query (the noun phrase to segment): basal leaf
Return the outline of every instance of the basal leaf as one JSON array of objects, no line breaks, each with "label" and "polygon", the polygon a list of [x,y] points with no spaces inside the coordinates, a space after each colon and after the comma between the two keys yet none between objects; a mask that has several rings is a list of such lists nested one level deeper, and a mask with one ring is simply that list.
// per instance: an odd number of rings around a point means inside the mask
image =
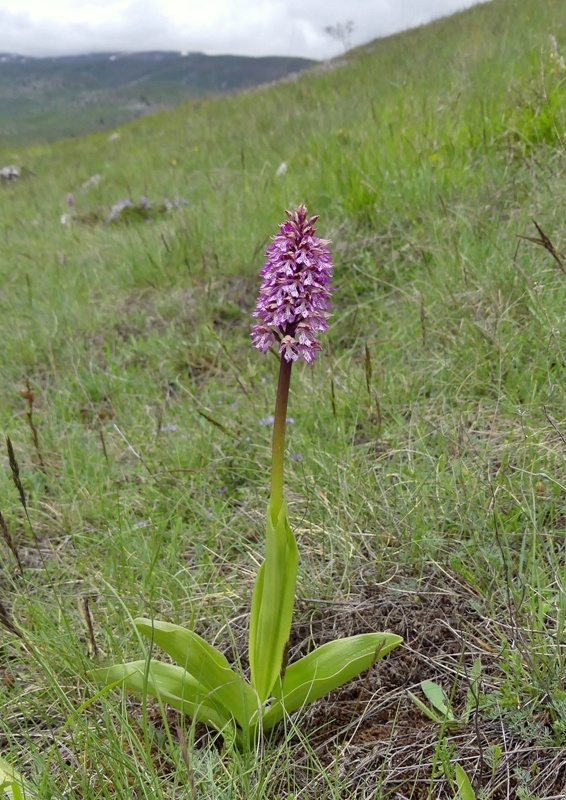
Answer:
[{"label": "basal leaf", "polygon": [[0,774],[0,797],[10,800],[25,800],[25,797],[19,784],[15,781],[6,779],[2,780],[1,773]]},{"label": "basal leaf", "polygon": [[446,704],[446,697],[441,686],[431,681],[422,681],[421,688],[432,706],[428,706],[419,699],[416,695],[409,691],[406,693],[412,702],[420,709],[422,713],[438,725],[446,726],[453,729],[461,726],[464,722],[457,718]]},{"label": "basal leaf", "polygon": [[124,687],[138,696],[150,695],[188,715],[195,719],[215,728],[220,731],[232,724],[232,715],[219,701],[216,697],[211,701],[208,690],[182,667],[150,659],[120,664],[105,668],[90,670],[89,675],[97,681],[107,685],[121,681]]},{"label": "basal leaf", "polygon": [[140,618],[133,621],[140,632],[151,639],[193,677],[201,687],[205,687],[208,705],[215,705],[218,701],[221,706],[229,711],[236,721],[243,729],[247,728],[250,718],[257,710],[259,705],[257,697],[251,686],[231,668],[225,656],[194,632],[171,623]]},{"label": "basal leaf", "polygon": [[285,647],[289,638],[294,600],[298,554],[295,538],[288,523],[286,503],[282,503],[276,521],[273,520],[272,505],[270,501],[267,516],[266,541],[266,558],[259,571],[253,591],[250,619],[249,642],[249,654],[252,683],[259,696],[260,702],[264,702],[271,694],[280,674]]},{"label": "basal leaf", "polygon": [[31,800],[37,796],[23,776],[4,759],[0,758],[0,798],[11,800]]},{"label": "basal leaf", "polygon": [[445,717],[438,712],[428,706],[419,699],[414,693],[407,691],[407,695],[411,700],[419,709],[422,713],[430,719],[437,724],[442,725],[445,721]]},{"label": "basal leaf", "polygon": [[440,685],[433,681],[426,680],[421,682],[421,689],[434,708],[449,721],[454,722],[456,718],[446,702],[447,699],[444,690]]},{"label": "basal leaf", "polygon": [[276,700],[264,715],[264,729],[268,730],[282,718],[285,712],[289,713],[318,698],[349,681],[365,670],[396,647],[403,640],[400,636],[388,633],[367,633],[334,641],[323,645],[303,658],[287,667],[283,681],[276,694]]},{"label": "basal leaf", "polygon": [[457,800],[476,800],[476,796],[469,778],[467,774],[459,764],[455,764],[456,780],[458,788]]}]

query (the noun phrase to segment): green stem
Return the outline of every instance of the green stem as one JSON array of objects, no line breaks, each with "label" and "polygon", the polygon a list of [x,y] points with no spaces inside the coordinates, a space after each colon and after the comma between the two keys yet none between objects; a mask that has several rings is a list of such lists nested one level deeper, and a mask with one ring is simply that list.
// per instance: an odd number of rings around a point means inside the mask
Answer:
[{"label": "green stem", "polygon": [[274,420],[272,447],[271,492],[271,500],[272,512],[276,521],[283,498],[283,480],[285,435],[292,362],[281,356]]}]

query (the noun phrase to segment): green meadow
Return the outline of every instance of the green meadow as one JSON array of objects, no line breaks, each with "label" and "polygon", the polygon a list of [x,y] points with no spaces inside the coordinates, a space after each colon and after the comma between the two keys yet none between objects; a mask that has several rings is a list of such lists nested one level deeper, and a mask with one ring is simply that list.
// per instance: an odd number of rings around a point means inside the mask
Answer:
[{"label": "green meadow", "polygon": [[[201,99],[108,132],[32,148],[0,150],[0,165],[22,166],[20,179],[0,184],[0,758],[25,777],[25,798],[216,800],[421,798],[559,800],[566,790],[566,148],[566,8],[562,0],[496,0],[427,26],[365,45],[290,82],[223,98]],[[319,217],[317,233],[331,240],[335,270],[333,314],[318,362],[293,369],[285,490],[300,554],[290,661],[337,637],[373,631],[398,633],[405,643],[357,679],[294,714],[244,753],[156,700],[103,689],[86,674],[93,668],[161,654],[131,626],[138,615],[190,626],[245,671],[250,590],[263,555],[277,358],[251,348],[250,332],[265,251],[287,209],[304,202]],[[133,204],[109,220],[111,206],[128,197]]]}]

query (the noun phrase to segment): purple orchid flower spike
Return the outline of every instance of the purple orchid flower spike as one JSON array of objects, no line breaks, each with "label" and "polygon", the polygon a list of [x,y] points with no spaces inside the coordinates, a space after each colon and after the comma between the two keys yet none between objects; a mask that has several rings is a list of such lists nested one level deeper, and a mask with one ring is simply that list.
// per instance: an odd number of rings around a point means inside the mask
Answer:
[{"label": "purple orchid flower spike", "polygon": [[330,242],[315,235],[314,224],[319,216],[308,217],[307,207],[299,205],[295,212],[286,212],[289,219],[280,226],[280,232],[273,237],[273,242],[266,252],[267,261],[261,273],[263,279],[254,316],[259,322],[253,326],[252,336],[253,346],[265,353],[273,344],[278,344],[280,353],[286,361],[291,362],[302,358],[308,363],[313,362],[322,348],[317,338],[317,333],[325,331],[328,327],[332,273],[333,266],[330,252],[326,247]]},{"label": "purple orchid flower spike", "polygon": [[281,356],[274,420],[272,448],[271,489],[271,509],[276,519],[283,500],[283,474],[286,419],[292,364],[302,357],[307,363],[313,362],[322,348],[316,334],[328,329],[332,272],[331,254],[326,246],[331,243],[316,236],[314,225],[319,216],[309,217],[306,206],[300,204],[294,212],[286,211],[288,220],[283,223],[266,252],[267,261],[261,272],[262,281],[254,317],[258,321],[254,326],[251,334],[253,346],[266,353],[271,346],[277,344]]}]

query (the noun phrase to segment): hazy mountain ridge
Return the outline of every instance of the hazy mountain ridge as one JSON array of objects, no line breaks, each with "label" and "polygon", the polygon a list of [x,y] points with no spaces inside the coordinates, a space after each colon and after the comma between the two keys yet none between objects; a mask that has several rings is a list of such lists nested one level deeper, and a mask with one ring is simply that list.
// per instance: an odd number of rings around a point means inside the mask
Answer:
[{"label": "hazy mountain ridge", "polygon": [[[270,82],[307,68],[317,63],[307,59],[277,56],[256,58],[226,55],[210,56],[197,52],[150,51],[139,53],[127,53],[111,52],[44,58],[36,58],[6,53],[0,53],[0,141],[22,140],[41,142],[112,126],[157,109],[173,106],[191,97],[239,90]],[[76,110],[81,108],[81,116],[77,119]]]}]

